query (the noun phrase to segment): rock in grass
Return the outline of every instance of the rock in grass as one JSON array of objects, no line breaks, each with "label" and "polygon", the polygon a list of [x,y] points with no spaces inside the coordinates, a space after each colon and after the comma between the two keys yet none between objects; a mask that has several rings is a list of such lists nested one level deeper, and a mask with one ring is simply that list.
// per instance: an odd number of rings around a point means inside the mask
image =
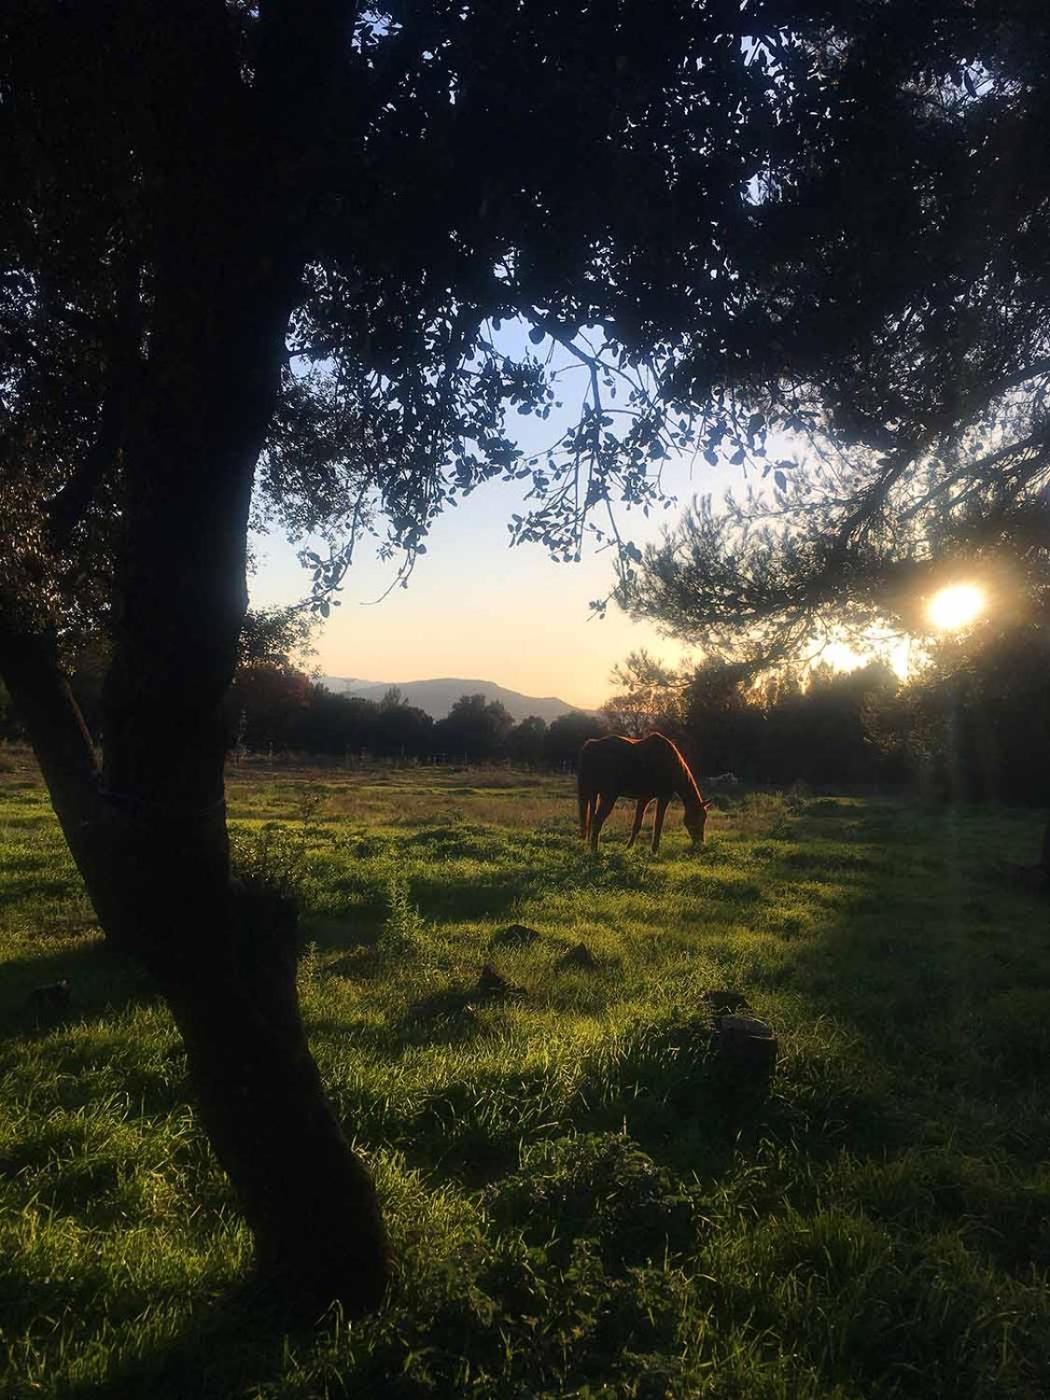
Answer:
[{"label": "rock in grass", "polygon": [[716,1016],[732,1015],[749,1009],[749,1003],[745,995],[738,992],[718,989],[705,991],[702,995],[702,999]]},{"label": "rock in grass", "polygon": [[62,1012],[69,1008],[71,1001],[71,982],[67,977],[53,983],[37,987],[30,992],[27,1001],[29,1007],[38,1011]]},{"label": "rock in grass", "polygon": [[777,1040],[768,1024],[751,1017],[735,1015],[716,1017],[716,1043],[719,1060],[737,1082],[761,1090],[767,1089],[774,1073],[777,1055]]},{"label": "rock in grass", "polygon": [[518,948],[531,946],[543,937],[538,931],[519,923],[514,923],[493,935],[489,942],[489,948],[512,947]]},{"label": "rock in grass", "polygon": [[585,944],[581,942],[568,950],[559,961],[560,966],[593,971],[598,969],[599,962]]},{"label": "rock in grass", "polygon": [[525,996],[525,989],[511,982],[501,974],[490,964],[486,964],[482,967],[477,986],[477,995],[483,998],[493,1000],[518,999]]},{"label": "rock in grass", "polygon": [[1002,862],[1000,867],[1005,881],[1015,887],[1036,893],[1050,893],[1050,870],[1042,865],[1023,865],[1013,862]]}]

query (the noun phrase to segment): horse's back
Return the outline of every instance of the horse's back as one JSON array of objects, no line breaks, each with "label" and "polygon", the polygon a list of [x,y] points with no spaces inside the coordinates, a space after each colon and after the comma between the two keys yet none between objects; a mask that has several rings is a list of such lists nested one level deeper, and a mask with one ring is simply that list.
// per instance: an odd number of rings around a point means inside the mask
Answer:
[{"label": "horse's back", "polygon": [[624,751],[633,747],[631,741],[621,736],[609,735],[599,738],[587,739],[581,749],[578,762],[578,772],[581,783],[598,788],[609,775],[624,768],[629,761]]},{"label": "horse's back", "polygon": [[658,795],[671,787],[677,753],[672,743],[661,735],[655,733],[638,740],[612,735],[586,741],[580,753],[579,770],[581,783],[612,795],[642,797]]}]

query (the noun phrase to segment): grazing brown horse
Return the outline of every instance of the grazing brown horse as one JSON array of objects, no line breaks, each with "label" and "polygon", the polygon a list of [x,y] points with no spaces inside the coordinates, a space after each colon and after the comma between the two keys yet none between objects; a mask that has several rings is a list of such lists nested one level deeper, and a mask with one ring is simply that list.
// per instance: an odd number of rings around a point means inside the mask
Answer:
[{"label": "grazing brown horse", "polygon": [[619,736],[588,740],[581,749],[578,764],[578,791],[582,837],[597,852],[601,828],[621,795],[636,799],[635,818],[628,846],[633,846],[640,829],[646,809],[653,800],[657,803],[652,842],[653,853],[658,850],[667,806],[674,795],[681,796],[685,809],[684,823],[696,850],[703,843],[706,816],[711,804],[705,801],[685,760],[673,742],[657,732],[636,740]]}]

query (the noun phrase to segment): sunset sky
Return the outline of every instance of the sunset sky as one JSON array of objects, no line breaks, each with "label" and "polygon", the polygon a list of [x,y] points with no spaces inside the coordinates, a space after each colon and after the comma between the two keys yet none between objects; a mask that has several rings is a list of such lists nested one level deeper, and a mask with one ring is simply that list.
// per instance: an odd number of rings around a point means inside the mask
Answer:
[{"label": "sunset sky", "polygon": [[[508,547],[510,516],[522,510],[520,486],[494,481],[479,489],[438,521],[407,589],[395,588],[384,601],[374,604],[393,580],[395,567],[378,562],[366,539],[341,596],[342,602],[317,637],[317,665],[325,675],[398,682],[447,676],[489,680],[533,696],[556,696],[581,707],[595,707],[610,695],[609,671],[632,651],[643,647],[673,663],[683,655],[680,645],[662,638],[652,625],[633,622],[613,606],[602,620],[590,615],[590,601],[607,595],[613,583],[612,554],[591,552],[578,564],[555,564],[539,545]],[[679,506],[647,521],[639,511],[618,513],[620,532],[640,546],[657,538],[662,522],[673,523],[692,494],[721,493],[740,480],[739,468],[711,467],[699,458],[691,473],[687,460],[667,467],[664,486],[678,497]],[[255,541],[260,567],[251,587],[255,605],[286,604],[304,595],[309,582],[291,547],[278,535]],[[532,417],[509,418],[523,452],[537,452],[556,436],[556,413],[545,424]],[[563,367],[558,389],[565,403],[564,422],[576,413],[585,384]],[[504,326],[499,347],[518,357],[525,348],[525,328]]]},{"label": "sunset sky", "polygon": [[[517,506],[513,488],[495,481],[475,494],[438,522],[407,589],[395,588],[384,601],[373,604],[394,577],[394,566],[378,562],[365,544],[341,596],[342,602],[316,638],[317,663],[324,674],[394,682],[448,676],[490,680],[532,696],[554,695],[582,707],[598,706],[610,693],[609,674],[614,665],[640,646],[674,661],[682,654],[679,645],[662,638],[649,624],[636,624],[613,606],[602,621],[589,615],[590,600],[606,595],[613,580],[610,554],[592,554],[577,565],[554,564],[539,546],[508,547],[507,520]],[[259,542],[260,569],[251,588],[255,604],[286,603],[302,595],[309,584],[292,548],[276,535]],[[657,526],[636,513],[628,516],[632,538],[639,544],[656,534]],[[690,494],[688,470],[679,468],[681,495]],[[693,490],[705,486],[698,470]]]}]

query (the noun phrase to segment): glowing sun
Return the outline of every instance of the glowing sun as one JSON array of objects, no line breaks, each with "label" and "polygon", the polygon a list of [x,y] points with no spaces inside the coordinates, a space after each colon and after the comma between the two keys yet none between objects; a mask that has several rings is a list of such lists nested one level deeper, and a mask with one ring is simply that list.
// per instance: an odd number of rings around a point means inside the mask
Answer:
[{"label": "glowing sun", "polygon": [[956,631],[968,626],[983,612],[986,606],[985,592],[976,584],[958,584],[944,588],[934,595],[928,605],[928,617],[936,628],[946,631]]}]

